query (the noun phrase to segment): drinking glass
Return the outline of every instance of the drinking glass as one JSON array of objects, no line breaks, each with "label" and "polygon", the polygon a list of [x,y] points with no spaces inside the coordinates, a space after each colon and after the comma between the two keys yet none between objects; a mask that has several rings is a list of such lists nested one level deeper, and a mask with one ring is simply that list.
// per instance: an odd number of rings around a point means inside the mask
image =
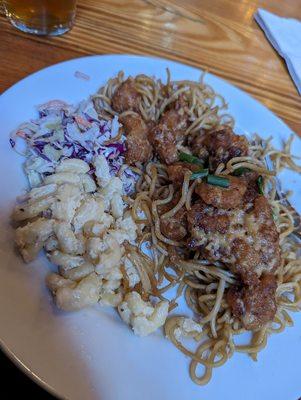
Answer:
[{"label": "drinking glass", "polygon": [[72,28],[74,22],[76,10],[76,0],[3,0],[4,9],[7,17],[15,27],[25,32],[40,35],[60,35],[68,31]]}]

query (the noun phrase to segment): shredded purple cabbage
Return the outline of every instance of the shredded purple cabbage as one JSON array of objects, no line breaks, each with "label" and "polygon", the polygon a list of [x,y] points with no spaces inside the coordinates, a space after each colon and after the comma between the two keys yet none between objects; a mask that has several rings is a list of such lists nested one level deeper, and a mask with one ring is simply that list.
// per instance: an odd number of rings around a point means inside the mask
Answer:
[{"label": "shredded purple cabbage", "polygon": [[[17,139],[21,138],[25,141],[27,146],[25,154],[27,158],[25,165],[25,170],[29,177],[32,172],[37,173],[43,176],[53,172],[58,162],[67,158],[78,158],[91,165],[91,174],[93,170],[92,163],[93,157],[98,154],[105,156],[108,162],[112,176],[117,174],[124,162],[125,146],[125,138],[124,136],[118,141],[106,145],[106,143],[116,137],[121,127],[116,116],[110,121],[99,119],[97,113],[91,100],[82,102],[76,107],[71,106],[61,101],[55,100],[42,105],[38,109],[39,118],[23,124],[16,130],[10,139],[11,148],[15,148],[17,144]],[[124,191],[127,195],[134,190],[137,175],[127,168],[123,175]]]}]

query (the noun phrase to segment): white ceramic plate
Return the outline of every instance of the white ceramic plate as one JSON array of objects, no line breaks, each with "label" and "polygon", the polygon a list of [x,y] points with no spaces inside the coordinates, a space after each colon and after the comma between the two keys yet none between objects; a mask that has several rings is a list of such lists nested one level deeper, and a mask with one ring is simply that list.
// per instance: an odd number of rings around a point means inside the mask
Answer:
[{"label": "white ceramic plate", "polygon": [[[297,400],[301,395],[300,367],[301,351],[301,313],[294,316],[296,326],[270,338],[268,346],[259,356],[259,361],[255,363],[243,354],[236,355],[222,367],[214,371],[213,378],[207,386],[199,387],[191,382],[188,372],[188,360],[159,332],[143,339],[134,336],[113,310],[97,307],[74,313],[59,312],[54,306],[50,295],[45,287],[44,278],[50,266],[43,256],[30,265],[25,265],[14,251],[12,230],[9,224],[9,216],[16,197],[27,184],[21,168],[22,158],[10,149],[8,138],[10,132],[20,123],[36,116],[35,106],[52,99],[60,99],[73,103],[78,102],[97,90],[106,80],[122,69],[128,74],[143,73],[165,78],[165,68],[169,67],[174,79],[199,79],[200,70],[166,60],[123,55],[111,56],[96,56],[72,60],[40,71],[19,82],[0,97],[0,152],[1,177],[0,216],[0,337],[2,346],[16,362],[34,379],[60,397],[76,400],[139,400],[189,400],[193,399],[212,400],[252,400],[256,399]],[[207,81],[229,101],[229,112],[233,114],[240,130],[260,133],[264,138],[273,134],[275,145],[285,141],[292,132],[283,122],[258,102],[243,92],[215,76],[207,75]],[[281,177],[285,187],[295,189],[293,204],[301,211],[301,191],[300,178],[294,173],[284,172]],[[301,140],[297,137],[294,143],[294,153],[301,155]],[[90,76],[90,81],[78,79],[74,74],[78,70]]]}]

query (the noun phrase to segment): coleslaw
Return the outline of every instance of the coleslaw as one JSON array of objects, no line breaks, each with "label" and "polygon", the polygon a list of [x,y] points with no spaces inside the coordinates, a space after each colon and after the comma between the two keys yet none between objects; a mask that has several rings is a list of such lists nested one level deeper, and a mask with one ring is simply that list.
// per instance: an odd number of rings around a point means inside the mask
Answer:
[{"label": "coleslaw", "polygon": [[[125,161],[125,137],[122,131],[122,126],[119,122],[117,116],[108,120],[99,118],[92,100],[88,99],[74,106],[60,100],[52,100],[38,107],[38,118],[22,124],[11,134],[10,145],[16,151],[26,157],[24,168],[31,187],[39,186],[46,175],[53,173],[58,163],[66,158],[78,158],[90,164],[90,174],[95,173],[91,162],[96,155],[104,155],[108,162],[112,176],[116,175]],[[123,189],[124,193],[128,194],[134,191],[136,181],[138,177],[128,166],[122,173]]]}]

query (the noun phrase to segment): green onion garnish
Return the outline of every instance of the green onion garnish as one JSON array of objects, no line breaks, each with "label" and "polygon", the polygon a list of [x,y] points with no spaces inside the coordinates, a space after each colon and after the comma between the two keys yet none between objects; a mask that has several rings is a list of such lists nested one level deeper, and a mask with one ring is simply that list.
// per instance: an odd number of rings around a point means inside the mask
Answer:
[{"label": "green onion garnish", "polygon": [[249,168],[241,167],[237,168],[237,169],[233,171],[233,175],[236,176],[240,176],[246,172],[249,172],[250,170]]},{"label": "green onion garnish", "polygon": [[230,180],[228,178],[215,175],[210,175],[208,169],[202,169],[200,170],[195,172],[191,174],[190,179],[191,180],[206,178],[206,182],[209,184],[222,187],[224,188],[228,188],[230,184]]},{"label": "green onion garnish", "polygon": [[200,179],[205,177],[208,176],[209,170],[207,169],[200,169],[200,170],[195,172],[191,174],[190,179],[191,180]]},{"label": "green onion garnish", "polygon": [[188,162],[188,163],[200,165],[202,166],[203,164],[203,162],[198,158],[190,154],[182,152],[180,152],[179,157],[180,161]]},{"label": "green onion garnish", "polygon": [[263,186],[263,177],[260,175],[257,180],[257,185],[259,194],[264,195]]},{"label": "green onion garnish", "polygon": [[224,188],[228,188],[230,184],[230,180],[228,178],[215,175],[208,175],[207,178],[207,183],[212,185],[219,186]]}]

